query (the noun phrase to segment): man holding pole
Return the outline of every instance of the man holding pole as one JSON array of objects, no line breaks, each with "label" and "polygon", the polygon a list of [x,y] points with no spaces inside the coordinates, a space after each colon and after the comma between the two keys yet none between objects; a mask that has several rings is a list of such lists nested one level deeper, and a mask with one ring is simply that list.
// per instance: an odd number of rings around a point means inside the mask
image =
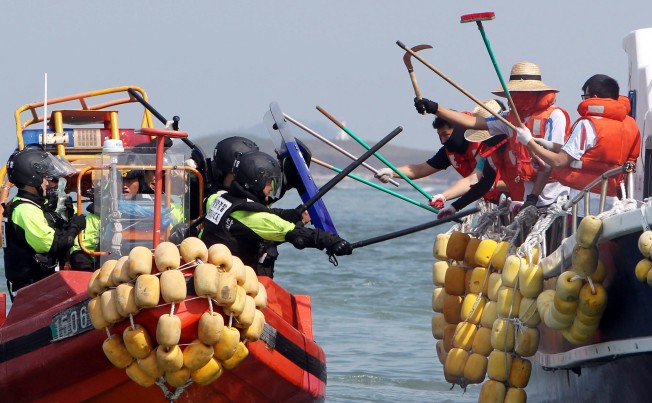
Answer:
[{"label": "man holding pole", "polygon": [[[505,156],[516,165],[516,169],[506,169],[499,173],[502,180],[516,183],[523,182],[525,193],[521,195],[511,195],[514,200],[525,200],[525,206],[532,205],[542,208],[551,204],[560,196],[568,193],[568,188],[550,179],[550,168],[537,159],[533,159],[526,147],[516,141],[514,130],[503,121],[493,117],[479,118],[448,109],[424,98],[414,100],[417,111],[425,110],[427,113],[434,114],[449,121],[455,125],[473,129],[488,130],[490,135],[508,134],[508,150]],[[507,87],[517,111],[525,126],[529,128],[537,142],[552,150],[559,151],[568,136],[570,119],[567,112],[561,108],[554,106],[557,90],[543,83],[539,67],[531,62],[519,62],[513,66]],[[506,120],[514,126],[520,126],[512,111],[506,114]],[[454,213],[456,209],[449,206],[440,214],[445,215]],[[500,96],[505,96],[504,90],[500,88],[492,92]]]}]

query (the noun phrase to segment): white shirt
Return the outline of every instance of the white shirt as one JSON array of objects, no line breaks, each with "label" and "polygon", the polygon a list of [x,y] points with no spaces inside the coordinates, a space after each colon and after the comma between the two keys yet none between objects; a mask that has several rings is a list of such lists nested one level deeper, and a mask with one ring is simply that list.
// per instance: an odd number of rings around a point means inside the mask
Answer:
[{"label": "white shirt", "polygon": [[[576,161],[579,161],[586,151],[596,145],[596,134],[594,126],[590,120],[586,119],[582,119],[576,125],[573,130],[569,139],[561,149]],[[590,200],[589,214],[595,215],[599,213],[599,194],[591,193],[587,193]],[[605,210],[609,210],[617,198],[612,196],[606,196]],[[585,201],[583,200],[578,203],[578,216],[585,216],[584,207]],[[581,193],[579,189],[570,188],[570,199]]]},{"label": "white shirt", "polygon": [[[550,115],[545,124],[544,135],[543,139],[559,145],[563,145],[566,128],[566,118],[563,112],[556,108]],[[565,195],[569,194],[569,188],[555,181],[546,184],[539,197],[537,203],[537,207],[545,207],[556,201],[559,196]],[[507,134],[512,138],[514,135],[513,130],[506,124],[493,116],[491,116],[485,119],[491,135]],[[534,181],[524,181],[525,197],[531,193],[534,186]],[[530,118],[530,117],[522,119],[525,124]],[[506,118],[507,112],[501,114]]]}]

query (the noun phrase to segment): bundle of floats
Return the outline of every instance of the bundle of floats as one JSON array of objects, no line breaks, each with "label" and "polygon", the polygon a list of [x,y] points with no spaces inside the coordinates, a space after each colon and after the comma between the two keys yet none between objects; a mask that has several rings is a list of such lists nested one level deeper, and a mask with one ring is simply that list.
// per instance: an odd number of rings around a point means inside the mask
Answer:
[{"label": "bundle of floats", "polygon": [[[106,332],[107,337],[102,346],[105,355],[114,366],[125,370],[128,377],[141,386],[148,387],[156,384],[163,389],[168,385],[181,391],[192,383],[207,385],[218,379],[224,371],[236,368],[248,355],[247,342],[258,340],[263,332],[265,317],[261,311],[267,306],[267,293],[253,269],[246,265],[223,244],[215,244],[209,248],[198,238],[191,237],[183,240],[179,246],[169,242],[162,242],[153,250],[143,246],[135,246],[128,255],[116,260],[108,260],[91,276],[88,286],[90,319],[94,328]],[[193,312],[199,317],[197,329],[189,329],[175,313],[190,299],[204,299],[206,304],[202,312]],[[139,311],[157,309],[163,312],[157,319],[155,336],[146,330],[155,328],[153,324],[139,322]],[[192,286],[194,295],[188,295]]]},{"label": "bundle of floats", "polygon": [[[544,273],[540,264],[544,249],[543,236],[551,221],[539,228],[535,225],[525,241],[517,248],[514,244],[519,235],[503,231],[500,235],[478,228],[464,232],[457,226],[447,233],[437,235],[433,249],[436,260],[432,268],[434,289],[432,296],[432,329],[438,357],[443,366],[446,381],[464,388],[470,384],[482,384],[479,396],[479,402],[523,402],[527,400],[526,388],[532,369],[530,358],[537,352],[540,335],[538,326],[545,326],[559,332],[569,343],[578,344],[590,341],[598,327],[607,303],[607,294],[601,283],[606,275],[605,267],[598,258],[597,244],[602,232],[602,221],[594,216],[587,216],[581,222],[575,235],[576,239],[571,265],[556,278],[556,282],[544,289]],[[646,278],[649,283],[652,261],[648,258]],[[648,256],[652,245],[652,231],[646,241]],[[515,228],[522,226],[517,221]]]}]

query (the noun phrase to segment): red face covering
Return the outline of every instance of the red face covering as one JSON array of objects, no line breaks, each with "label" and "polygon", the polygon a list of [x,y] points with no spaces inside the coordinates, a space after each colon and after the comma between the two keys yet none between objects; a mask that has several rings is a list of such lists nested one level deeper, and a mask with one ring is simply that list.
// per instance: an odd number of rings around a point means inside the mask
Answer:
[{"label": "red face covering", "polygon": [[520,118],[522,119],[531,116],[536,112],[544,110],[553,105],[556,99],[556,94],[554,91],[532,92],[519,92],[511,92],[510,94],[517,109]]}]

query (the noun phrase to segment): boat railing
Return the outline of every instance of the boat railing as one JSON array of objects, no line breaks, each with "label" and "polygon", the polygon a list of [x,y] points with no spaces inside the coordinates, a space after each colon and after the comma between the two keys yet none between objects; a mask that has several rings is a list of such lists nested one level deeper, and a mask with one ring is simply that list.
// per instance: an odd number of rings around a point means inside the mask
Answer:
[{"label": "boat railing", "polygon": [[[636,167],[634,162],[627,162],[623,165],[605,172],[594,180],[588,185],[578,194],[566,203],[563,207],[564,210],[572,209],[571,213],[572,215],[571,236],[575,233],[577,226],[577,214],[579,202],[583,201],[585,214],[590,211],[590,198],[588,196],[593,188],[599,185],[601,186],[598,214],[602,213],[605,209],[607,193],[608,179],[618,175],[626,174],[626,190],[627,196],[633,195],[634,183],[633,175]],[[568,232],[568,222],[564,219],[562,232],[565,237]]]}]

